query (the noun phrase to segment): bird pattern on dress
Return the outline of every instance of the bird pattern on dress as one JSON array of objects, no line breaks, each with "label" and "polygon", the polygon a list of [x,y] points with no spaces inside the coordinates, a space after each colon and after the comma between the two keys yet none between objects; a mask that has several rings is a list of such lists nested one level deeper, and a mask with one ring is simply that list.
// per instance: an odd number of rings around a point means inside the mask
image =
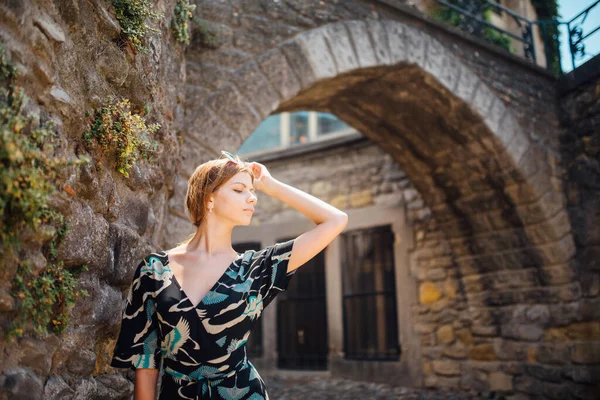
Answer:
[{"label": "bird pattern on dress", "polygon": [[218,399],[252,400],[268,399],[265,385],[260,376],[246,356],[245,346],[252,331],[263,311],[277,294],[287,289],[290,280],[296,270],[287,274],[287,267],[295,239],[275,244],[258,251],[250,250],[240,253],[202,299],[194,306],[179,284],[169,264],[169,251],[154,252],[144,257],[135,270],[123,308],[120,332],[114,348],[111,366],[118,368],[163,368],[169,378],[161,388],[161,398]]}]

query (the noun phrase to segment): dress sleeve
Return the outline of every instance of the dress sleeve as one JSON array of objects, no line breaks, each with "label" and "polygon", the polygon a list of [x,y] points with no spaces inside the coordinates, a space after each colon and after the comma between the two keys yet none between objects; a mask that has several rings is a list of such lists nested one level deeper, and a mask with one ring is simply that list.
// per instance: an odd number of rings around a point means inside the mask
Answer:
[{"label": "dress sleeve", "polygon": [[110,365],[116,368],[129,368],[134,370],[138,368],[159,368],[161,359],[158,318],[156,312],[156,303],[154,295],[154,283],[151,267],[145,258],[137,267],[122,309],[122,318],[119,336],[115,345]]},{"label": "dress sleeve", "polygon": [[296,239],[292,239],[285,242],[277,243],[266,248],[256,253],[257,259],[257,263],[260,273],[259,277],[260,283],[260,292],[263,298],[264,308],[275,298],[278,293],[285,291],[288,287],[291,278],[297,270],[287,273],[287,267],[291,256],[293,245]]}]

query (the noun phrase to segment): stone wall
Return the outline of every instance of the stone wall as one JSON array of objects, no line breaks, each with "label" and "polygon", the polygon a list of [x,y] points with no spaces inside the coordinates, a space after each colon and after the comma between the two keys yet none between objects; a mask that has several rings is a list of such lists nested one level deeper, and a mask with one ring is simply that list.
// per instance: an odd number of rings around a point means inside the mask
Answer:
[{"label": "stone wall", "polygon": [[[148,122],[159,122],[162,128],[152,137],[160,143],[153,161],[141,160],[134,165],[127,179],[113,168],[109,157],[101,167],[95,158],[87,165],[66,168],[61,174],[60,183],[74,190],[70,193],[62,189],[52,200],[52,205],[70,224],[69,232],[57,252],[66,268],[79,268],[85,263],[90,270],[80,275],[78,287],[88,290],[89,296],[79,300],[70,314],[70,325],[63,334],[37,338],[30,332],[15,342],[0,341],[0,398],[57,399],[127,398],[133,393],[132,374],[127,378],[108,365],[119,328],[121,307],[136,266],[144,255],[156,250],[164,226],[167,200],[172,195],[179,145],[176,135],[181,126],[185,75],[183,50],[167,27],[162,35],[152,35],[147,43],[148,53],[136,53],[132,47],[123,44],[120,27],[110,2],[99,0],[85,1],[11,1],[0,4],[0,37],[7,50],[6,54],[19,71],[17,82],[29,99],[23,108],[39,123],[55,121],[60,145],[53,156],[70,158],[86,154],[81,134],[90,127],[93,112],[104,104],[110,94],[130,100],[132,113],[141,113],[146,107]],[[0,291],[1,331],[5,332],[14,316],[17,299],[9,291],[17,265],[11,265],[1,275]],[[37,272],[46,266],[43,245],[47,237],[24,232],[23,245],[18,258],[33,260]],[[166,15],[160,26],[169,27],[176,1],[158,1],[155,8]]]},{"label": "stone wall", "polygon": [[577,380],[600,382],[600,269],[600,73],[600,56],[597,56],[562,78],[559,83],[559,113],[563,130],[561,136],[561,150],[565,167],[565,190],[568,201],[569,216],[574,227],[574,238],[577,249],[577,255],[573,263],[573,267],[581,287],[581,301],[576,323],[567,324],[546,333],[551,340],[570,350],[571,361],[575,364],[588,365],[586,372],[577,374]]}]

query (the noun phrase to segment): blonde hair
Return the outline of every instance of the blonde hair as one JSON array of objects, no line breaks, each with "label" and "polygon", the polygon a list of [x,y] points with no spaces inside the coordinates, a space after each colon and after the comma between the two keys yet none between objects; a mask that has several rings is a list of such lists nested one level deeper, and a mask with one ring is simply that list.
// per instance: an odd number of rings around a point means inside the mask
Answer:
[{"label": "blonde hair", "polygon": [[[208,161],[198,166],[188,180],[188,186],[185,201],[185,207],[192,222],[198,228],[206,217],[206,211],[210,197],[209,195],[215,192],[225,183],[235,175],[240,172],[249,172],[253,183],[255,178],[249,163],[242,160],[239,156],[235,155],[236,163],[227,158],[221,158]],[[196,234],[196,231],[183,241],[177,244],[177,246],[190,242]]]}]

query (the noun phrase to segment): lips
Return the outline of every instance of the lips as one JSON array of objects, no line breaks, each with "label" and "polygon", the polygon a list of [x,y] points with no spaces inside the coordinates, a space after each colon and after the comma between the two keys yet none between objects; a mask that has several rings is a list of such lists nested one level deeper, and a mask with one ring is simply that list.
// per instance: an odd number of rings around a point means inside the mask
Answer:
[{"label": "lips", "polygon": [[244,211],[249,211],[254,212],[254,209],[244,209]]}]

